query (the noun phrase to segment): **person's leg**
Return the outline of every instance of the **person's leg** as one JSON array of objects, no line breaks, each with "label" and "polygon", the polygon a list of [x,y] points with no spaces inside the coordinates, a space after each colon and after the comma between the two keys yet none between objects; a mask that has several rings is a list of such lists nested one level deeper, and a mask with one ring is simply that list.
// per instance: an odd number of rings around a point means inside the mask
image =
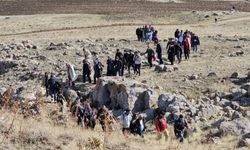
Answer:
[{"label": "person's leg", "polygon": [[130,76],[130,69],[131,65],[129,63],[128,65],[128,73]]},{"label": "person's leg", "polygon": [[91,82],[91,78],[89,73],[87,76],[88,78],[90,84]]},{"label": "person's leg", "polygon": [[140,69],[141,71],[141,64],[139,64],[138,67],[138,71],[139,77],[141,73]]},{"label": "person's leg", "polygon": [[83,79],[83,83],[87,82],[86,81],[86,74],[84,72],[82,77]]},{"label": "person's leg", "polygon": [[96,84],[96,74],[94,74],[94,84]]},{"label": "person's leg", "polygon": [[180,142],[183,142],[184,140],[184,130],[181,130],[180,133]]}]

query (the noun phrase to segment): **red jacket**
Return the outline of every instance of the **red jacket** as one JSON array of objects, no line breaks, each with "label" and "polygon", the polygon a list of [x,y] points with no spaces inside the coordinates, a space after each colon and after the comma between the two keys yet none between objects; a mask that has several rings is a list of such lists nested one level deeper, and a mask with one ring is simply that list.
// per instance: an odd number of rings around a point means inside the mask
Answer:
[{"label": "red jacket", "polygon": [[161,132],[166,130],[167,126],[166,120],[164,116],[165,115],[161,115],[160,117],[162,118],[159,118],[159,115],[156,117],[156,119],[155,123],[157,132]]}]

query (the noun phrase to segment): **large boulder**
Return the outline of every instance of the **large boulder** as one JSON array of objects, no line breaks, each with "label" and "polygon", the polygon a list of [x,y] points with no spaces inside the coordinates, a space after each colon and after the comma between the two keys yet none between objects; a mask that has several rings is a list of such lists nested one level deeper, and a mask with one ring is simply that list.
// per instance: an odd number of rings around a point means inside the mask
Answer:
[{"label": "large boulder", "polygon": [[202,113],[202,115],[203,117],[208,119],[212,117],[216,117],[218,114],[219,116],[222,108],[221,107],[210,104],[203,104],[205,105],[201,105],[200,110]]},{"label": "large boulder", "polygon": [[219,129],[222,134],[222,135],[226,135],[239,136],[247,133],[250,132],[250,120],[247,118],[237,118],[237,119],[230,121],[225,121],[220,124]]},{"label": "large boulder", "polygon": [[170,111],[179,112],[188,112],[192,114],[190,115],[195,115],[197,113],[197,109],[193,106],[191,102],[186,99],[183,95],[178,95],[164,94],[163,96],[163,94],[159,96],[158,101],[158,108],[163,111],[172,112]]},{"label": "large boulder", "polygon": [[76,91],[70,89],[66,89],[63,91],[63,95],[67,101],[73,101],[77,100],[78,96]]},{"label": "large boulder", "polygon": [[239,147],[246,147],[250,148],[250,133],[246,133],[248,134],[243,135],[238,144]]},{"label": "large boulder", "polygon": [[98,107],[99,107],[104,105],[111,109],[116,109],[114,110],[123,109],[121,110],[128,109],[133,110],[133,112],[141,112],[145,110],[150,108],[152,97],[151,99],[152,93],[149,89],[145,89],[139,82],[123,78],[111,77],[102,77],[97,83],[97,84],[92,95],[93,101],[94,104]]}]

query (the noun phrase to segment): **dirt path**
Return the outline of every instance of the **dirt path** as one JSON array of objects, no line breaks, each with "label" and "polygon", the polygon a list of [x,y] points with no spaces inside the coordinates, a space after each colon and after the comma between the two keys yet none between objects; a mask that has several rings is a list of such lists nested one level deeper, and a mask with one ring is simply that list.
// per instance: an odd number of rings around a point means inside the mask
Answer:
[{"label": "dirt path", "polygon": [[[72,27],[66,27],[54,29],[46,29],[31,31],[15,33],[5,34],[0,34],[0,37],[5,37],[22,35],[37,34],[42,33],[57,32],[68,31],[86,29],[104,28],[118,27],[122,27],[137,26],[141,26],[145,24],[146,23],[116,23],[112,24],[98,25],[90,26]],[[250,15],[245,16],[237,17],[222,19],[218,22],[218,24],[222,24],[234,22],[250,20]],[[207,26],[213,24],[213,22],[208,23],[206,22],[202,22],[198,24],[197,23],[191,24],[185,24],[188,25],[192,25],[193,27],[197,27],[202,25],[202,26],[206,25]],[[161,23],[163,24],[153,24],[151,25],[158,26],[174,26],[183,25],[181,24],[177,24],[165,23],[167,24]]]}]

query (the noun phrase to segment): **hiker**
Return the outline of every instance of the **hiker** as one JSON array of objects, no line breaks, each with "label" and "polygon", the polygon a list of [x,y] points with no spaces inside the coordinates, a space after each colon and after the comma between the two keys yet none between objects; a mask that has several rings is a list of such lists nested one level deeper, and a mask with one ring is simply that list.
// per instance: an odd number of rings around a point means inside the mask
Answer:
[{"label": "hiker", "polygon": [[118,117],[118,118],[122,123],[122,131],[125,136],[127,136],[130,132],[130,125],[132,118],[131,113],[130,115],[130,110],[128,109],[126,110],[122,113],[123,114]]},{"label": "hiker", "polygon": [[143,55],[147,54],[147,57],[150,68],[153,66],[152,62],[154,57],[154,53],[155,54],[153,50],[150,46],[150,43],[148,43],[147,49],[145,53]]},{"label": "hiker", "polygon": [[158,136],[158,138],[159,140],[162,136],[163,133],[165,136],[165,140],[169,139],[168,138],[167,125],[166,120],[164,114],[164,112],[162,111],[158,113],[155,120],[155,124]]},{"label": "hiker", "polygon": [[142,40],[141,39],[141,33],[140,28],[137,28],[136,31],[136,33],[138,41]]},{"label": "hiker", "polygon": [[175,121],[174,126],[174,132],[177,138],[180,139],[180,142],[183,142],[185,137],[186,137],[185,129],[189,128],[188,127],[186,121],[184,119],[183,115],[179,115],[179,118]]},{"label": "hiker", "polygon": [[48,74],[49,73],[45,72],[44,80],[44,84],[46,92],[46,96],[48,97],[49,95],[49,91],[48,86],[49,88],[49,81],[48,83],[49,79]]},{"label": "hiker", "polygon": [[132,67],[134,71],[134,55],[132,51],[133,50],[129,50],[128,56],[127,57],[127,61],[126,59],[127,63],[127,67],[129,75],[130,75],[130,71],[131,67]]},{"label": "hiker", "polygon": [[156,44],[156,50],[157,56],[159,60],[159,64],[163,64],[162,55],[162,47],[158,40],[156,42],[157,46]]},{"label": "hiker", "polygon": [[191,37],[191,47],[192,47],[194,52],[197,52],[198,48],[198,45],[200,45],[199,37],[193,33],[193,35]]},{"label": "hiker", "polygon": [[53,103],[53,101],[56,102],[57,98],[56,86],[57,82],[57,81],[54,75],[52,73],[51,76],[49,80],[48,81],[49,96],[50,95]]},{"label": "hiker", "polygon": [[189,59],[190,50],[190,46],[191,46],[189,42],[189,41],[187,36],[184,41],[184,45],[183,43],[184,49],[184,55],[186,60]]},{"label": "hiker", "polygon": [[96,123],[95,122],[94,116],[92,108],[91,108],[89,103],[86,103],[84,106],[84,123],[87,128],[91,128],[94,129]]},{"label": "hiker", "polygon": [[68,83],[69,87],[72,87],[73,86],[74,88],[75,84],[74,82],[77,78],[77,76],[74,69],[73,65],[67,63],[66,65],[67,69],[68,79]]},{"label": "hiker", "polygon": [[84,107],[82,103],[80,103],[76,105],[76,111],[75,109],[76,113],[75,111],[77,118],[77,124],[81,126],[82,128],[83,126],[84,112]]},{"label": "hiker", "polygon": [[153,44],[157,44],[158,40],[158,32],[159,31],[155,30],[152,35],[152,41],[155,43]]},{"label": "hiker", "polygon": [[143,138],[144,138],[144,134],[146,129],[145,120],[144,116],[143,115],[139,115],[137,121],[136,119],[136,123],[135,123],[138,129],[136,130],[140,132],[137,133]]},{"label": "hiker", "polygon": [[174,65],[175,57],[175,49],[174,42],[172,39],[172,41],[168,43],[168,49],[167,54],[168,52],[168,58],[171,63],[171,65]]},{"label": "hiker", "polygon": [[140,130],[138,130],[138,126],[137,126],[136,122],[138,118],[138,114],[136,113],[135,112],[132,116],[132,118],[130,124],[130,132],[135,135],[136,135],[137,133],[138,135]]},{"label": "hiker", "polygon": [[82,77],[83,79],[83,83],[85,83],[86,79],[87,76],[89,83],[91,83],[91,76],[90,78],[91,72],[91,67],[89,62],[85,59],[83,61],[83,73]]},{"label": "hiker", "polygon": [[116,58],[114,62],[114,64],[115,76],[122,76],[122,68],[123,64],[121,60],[117,57]]},{"label": "hiker", "polygon": [[65,106],[64,108],[66,101],[66,100],[64,96],[63,95],[62,91],[60,90],[58,93],[57,98],[57,102],[60,106],[60,112],[64,112],[65,110],[64,111]]},{"label": "hiker", "polygon": [[114,74],[114,63],[110,56],[108,56],[107,63],[107,76],[113,76]]},{"label": "hiker", "polygon": [[140,72],[142,60],[140,55],[139,52],[135,52],[134,59],[133,57],[135,67],[134,70],[134,74],[139,75],[140,77]]},{"label": "hiker", "polygon": [[108,112],[109,114],[108,109],[104,106],[100,108],[97,113],[97,120],[99,120],[99,122],[101,125],[103,131],[107,131],[108,127],[107,129],[107,124]]},{"label": "hiker", "polygon": [[183,54],[182,49],[182,48],[178,42],[178,39],[176,39],[174,44],[175,54],[177,58],[179,63],[181,62],[182,58],[182,52]]},{"label": "hiker", "polygon": [[117,49],[116,52],[115,57],[115,61],[117,58],[121,60],[123,59],[123,56],[122,51],[121,53],[119,49]]},{"label": "hiker", "polygon": [[103,66],[98,57],[96,56],[95,55],[94,62],[94,84],[96,84],[96,79],[100,78],[102,76]]},{"label": "hiker", "polygon": [[174,34],[174,37],[177,38],[179,38],[180,34],[179,28],[178,30],[177,28]]}]

